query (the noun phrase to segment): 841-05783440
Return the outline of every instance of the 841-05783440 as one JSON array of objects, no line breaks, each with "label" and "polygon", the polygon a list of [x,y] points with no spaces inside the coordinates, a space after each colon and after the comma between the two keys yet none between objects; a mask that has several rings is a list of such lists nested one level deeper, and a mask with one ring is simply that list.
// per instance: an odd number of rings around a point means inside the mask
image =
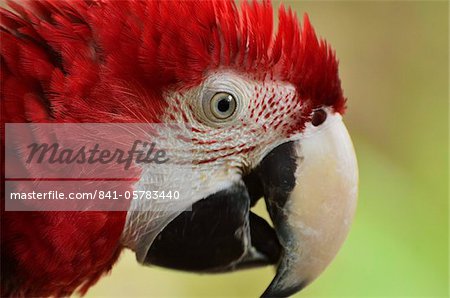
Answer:
[{"label": "841-05783440", "polygon": [[158,190],[152,191],[149,190],[145,191],[139,191],[136,190],[132,191],[126,191],[122,193],[115,191],[98,191],[98,198],[102,200],[105,199],[119,199],[123,198],[129,200],[129,199],[138,200],[178,200],[180,197],[179,191],[156,191]]}]

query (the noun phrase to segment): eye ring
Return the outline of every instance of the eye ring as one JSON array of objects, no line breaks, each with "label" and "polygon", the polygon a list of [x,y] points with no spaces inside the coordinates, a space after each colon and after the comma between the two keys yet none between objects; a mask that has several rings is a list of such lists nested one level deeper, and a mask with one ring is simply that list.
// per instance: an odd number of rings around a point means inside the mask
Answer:
[{"label": "eye ring", "polygon": [[237,108],[237,101],[234,95],[227,92],[217,92],[209,101],[209,103],[206,108],[207,109],[206,114],[210,116],[211,120],[220,122],[225,121],[231,118],[235,115]]}]

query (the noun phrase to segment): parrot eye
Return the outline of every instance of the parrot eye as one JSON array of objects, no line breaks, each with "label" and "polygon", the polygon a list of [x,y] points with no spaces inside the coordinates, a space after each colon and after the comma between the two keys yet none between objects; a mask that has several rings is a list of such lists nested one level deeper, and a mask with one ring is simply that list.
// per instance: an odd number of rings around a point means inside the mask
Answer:
[{"label": "parrot eye", "polygon": [[232,94],[224,92],[219,92],[214,95],[211,99],[209,103],[209,113],[207,112],[211,117],[213,121],[218,121],[216,120],[222,121],[228,119],[234,115],[236,110],[237,104],[236,98]]}]

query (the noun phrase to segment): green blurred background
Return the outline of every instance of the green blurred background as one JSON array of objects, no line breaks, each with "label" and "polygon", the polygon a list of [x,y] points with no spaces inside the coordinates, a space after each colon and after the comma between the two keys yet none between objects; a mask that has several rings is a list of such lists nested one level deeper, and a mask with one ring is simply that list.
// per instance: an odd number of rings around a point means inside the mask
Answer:
[{"label": "green blurred background", "polygon": [[[358,209],[350,235],[334,262],[319,278],[297,296],[302,297],[331,296],[425,296],[448,296],[448,169],[448,27],[448,2],[384,2],[345,2],[299,1],[284,3],[292,6],[300,16],[307,11],[318,34],[328,40],[335,49],[340,60],[340,72],[348,103],[348,110],[345,119],[354,142],[360,166],[360,192]],[[192,297],[254,297],[261,294],[274,275],[274,269],[269,267],[219,275],[197,275],[155,268],[146,268],[137,264],[131,252],[125,252],[112,272],[89,291],[87,297],[115,296]],[[265,206],[258,206],[261,213]]]}]

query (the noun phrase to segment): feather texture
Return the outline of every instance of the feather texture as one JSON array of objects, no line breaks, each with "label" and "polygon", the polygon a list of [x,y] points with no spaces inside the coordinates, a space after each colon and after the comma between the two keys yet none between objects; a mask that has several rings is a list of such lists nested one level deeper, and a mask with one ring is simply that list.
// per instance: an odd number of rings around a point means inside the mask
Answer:
[{"label": "feather texture", "polygon": [[[278,29],[273,26],[273,8],[269,2],[243,2],[239,10],[233,1],[141,1],[90,0],[78,1],[43,0],[28,2],[24,5],[9,1],[10,10],[1,9],[1,65],[2,145],[4,149],[4,122],[160,122],[167,104],[164,100],[164,92],[171,90],[183,90],[200,84],[208,73],[217,69],[229,69],[262,77],[268,75],[296,86],[300,98],[308,99],[309,110],[322,105],[330,106],[342,113],[346,107],[338,75],[338,65],[334,53],[324,41],[318,39],[306,15],[301,26],[291,9],[280,8]],[[105,272],[109,270],[120,254],[121,246],[119,241],[127,212],[4,212],[2,203],[1,222],[2,271],[1,286],[2,296],[54,296],[68,295],[78,289],[83,293]]]}]

